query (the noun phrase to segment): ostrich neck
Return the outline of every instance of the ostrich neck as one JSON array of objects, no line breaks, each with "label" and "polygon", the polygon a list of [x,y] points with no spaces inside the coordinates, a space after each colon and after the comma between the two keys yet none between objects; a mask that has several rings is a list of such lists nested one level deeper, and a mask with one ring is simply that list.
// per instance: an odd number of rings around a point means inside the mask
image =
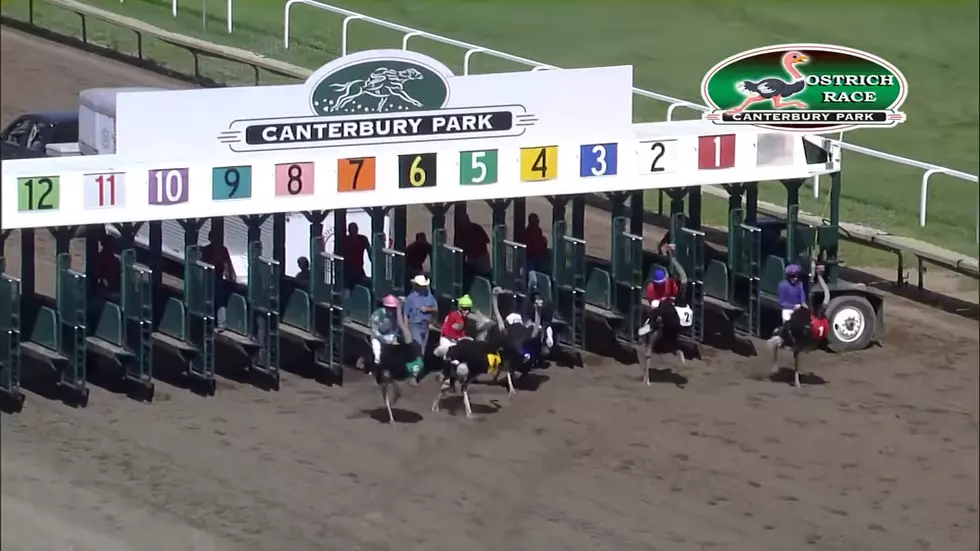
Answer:
[{"label": "ostrich neck", "polygon": [[795,80],[799,80],[804,77],[796,70],[794,65],[788,64],[784,66],[787,71],[791,77]]}]

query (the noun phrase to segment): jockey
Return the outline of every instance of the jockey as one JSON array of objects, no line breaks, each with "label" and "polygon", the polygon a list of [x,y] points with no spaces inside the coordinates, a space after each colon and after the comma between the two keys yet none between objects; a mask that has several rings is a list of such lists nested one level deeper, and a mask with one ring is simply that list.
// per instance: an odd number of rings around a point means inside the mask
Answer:
[{"label": "jockey", "polygon": [[438,347],[434,350],[433,354],[439,358],[445,357],[447,351],[457,343],[461,339],[465,337],[465,323],[466,319],[469,315],[473,305],[472,300],[468,295],[464,295],[457,300],[457,309],[448,313],[443,322],[440,329],[440,339]]},{"label": "jockey", "polygon": [[677,274],[676,278],[669,277],[667,271],[662,268],[657,268],[653,271],[651,282],[646,286],[644,299],[648,302],[650,309],[656,309],[662,300],[668,299],[675,299],[680,296],[682,296],[688,280],[684,269],[674,256],[670,254],[672,247],[668,246],[668,253],[670,256],[670,262],[672,270]]},{"label": "jockey", "polygon": [[371,316],[369,322],[371,334],[371,344],[375,365],[380,365],[381,359],[382,345],[389,346],[398,343],[399,322],[398,317],[399,300],[392,295],[386,295],[382,301],[382,308],[377,309]]},{"label": "jockey", "polygon": [[540,314],[543,334],[544,345],[549,349],[554,348],[554,337],[553,330],[550,323],[552,312],[551,313],[552,305],[546,304],[540,295],[537,286],[533,283],[529,286],[527,298],[522,305],[522,316],[526,323],[533,323],[535,310],[536,308]]},{"label": "jockey", "polygon": [[780,282],[778,286],[778,300],[781,310],[781,318],[784,323],[789,320],[796,309],[807,306],[807,293],[800,278],[801,270],[799,266],[795,264],[791,264],[785,268],[785,279]]}]

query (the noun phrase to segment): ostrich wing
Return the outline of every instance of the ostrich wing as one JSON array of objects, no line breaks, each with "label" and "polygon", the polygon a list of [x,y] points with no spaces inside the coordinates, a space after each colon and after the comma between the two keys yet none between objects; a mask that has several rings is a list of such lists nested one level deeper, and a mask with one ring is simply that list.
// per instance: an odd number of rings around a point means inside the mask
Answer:
[{"label": "ostrich wing", "polygon": [[785,86],[782,91],[782,97],[786,98],[791,96],[802,91],[806,87],[805,81],[802,79],[791,83]]},{"label": "ostrich wing", "polygon": [[778,95],[782,95],[787,83],[780,79],[776,78],[768,78],[759,82],[757,89],[760,95],[765,98],[770,98]]}]

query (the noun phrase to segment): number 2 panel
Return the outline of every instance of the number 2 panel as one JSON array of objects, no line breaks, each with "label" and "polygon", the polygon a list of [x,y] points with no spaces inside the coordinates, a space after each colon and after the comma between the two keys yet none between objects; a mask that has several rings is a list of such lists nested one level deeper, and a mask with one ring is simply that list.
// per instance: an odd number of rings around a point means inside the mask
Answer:
[{"label": "number 2 panel", "polygon": [[338,159],[338,165],[337,188],[337,192],[369,191],[375,190],[376,184],[376,160],[373,156],[360,158]]},{"label": "number 2 panel", "polygon": [[212,169],[212,199],[215,201],[241,199],[247,199],[251,198],[251,179],[252,174],[250,166],[230,166],[228,167],[216,167]]},{"label": "number 2 panel", "polygon": [[39,177],[17,178],[18,192],[18,211],[25,212],[44,210],[58,210],[60,205],[60,176],[41,176]]},{"label": "number 2 panel", "polygon": [[305,163],[293,163],[277,164],[275,167],[275,193],[276,197],[287,196],[313,195],[314,191],[314,163],[309,162]]},{"label": "number 2 panel", "polygon": [[706,170],[733,168],[735,165],[735,157],[736,135],[728,135],[700,136],[698,140],[698,170]]}]

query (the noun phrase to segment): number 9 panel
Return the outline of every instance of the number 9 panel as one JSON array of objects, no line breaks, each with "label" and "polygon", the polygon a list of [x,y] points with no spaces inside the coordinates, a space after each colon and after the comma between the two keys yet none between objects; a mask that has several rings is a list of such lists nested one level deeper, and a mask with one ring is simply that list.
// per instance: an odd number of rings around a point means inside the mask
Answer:
[{"label": "number 9 panel", "polygon": [[215,167],[212,171],[212,199],[216,201],[238,199],[247,199],[251,198],[251,166],[230,166],[228,167]]}]

